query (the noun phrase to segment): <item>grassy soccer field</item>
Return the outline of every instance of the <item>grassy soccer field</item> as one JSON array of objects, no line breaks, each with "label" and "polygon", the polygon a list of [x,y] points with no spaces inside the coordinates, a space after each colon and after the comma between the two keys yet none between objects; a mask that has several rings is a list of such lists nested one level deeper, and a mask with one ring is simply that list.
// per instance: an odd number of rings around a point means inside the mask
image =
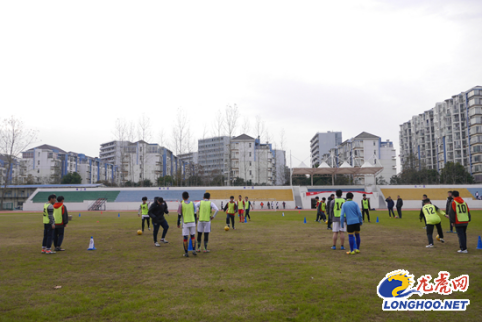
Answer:
[{"label": "grassy soccer field", "polygon": [[[167,238],[170,244],[154,247],[151,232],[138,236],[141,220],[133,213],[96,213],[73,213],[74,217],[67,229],[63,246],[67,251],[51,255],[40,255],[43,232],[41,214],[0,214],[0,321],[295,321],[480,321],[482,314],[482,250],[476,250],[477,236],[482,234],[482,212],[474,210],[468,232],[470,254],[457,254],[458,244],[456,233],[446,236],[446,244],[436,243],[436,248],[426,249],[426,234],[416,212],[405,212],[402,220],[390,219],[385,211],[372,212],[372,223],[362,225],[361,255],[349,256],[343,251],[330,249],[332,233],[326,229],[326,225],[314,222],[315,212],[279,212],[252,212],[252,222],[237,225],[237,230],[224,231],[225,217],[221,212],[214,221],[209,246],[211,253],[187,258],[182,257],[181,230],[176,227],[177,214],[168,216],[170,228]],[[385,274],[396,269],[407,269],[417,278],[424,274],[436,276],[440,270],[449,271],[453,277],[470,273],[470,286],[466,293],[454,293],[447,297],[433,294],[424,298],[468,298],[471,302],[466,312],[382,312],[382,300],[376,295],[376,287]],[[87,251],[90,236],[94,236],[97,251]],[[443,220],[444,231],[448,230],[448,220]],[[374,223],[377,215],[381,223]],[[308,224],[302,223],[306,215]]]}]

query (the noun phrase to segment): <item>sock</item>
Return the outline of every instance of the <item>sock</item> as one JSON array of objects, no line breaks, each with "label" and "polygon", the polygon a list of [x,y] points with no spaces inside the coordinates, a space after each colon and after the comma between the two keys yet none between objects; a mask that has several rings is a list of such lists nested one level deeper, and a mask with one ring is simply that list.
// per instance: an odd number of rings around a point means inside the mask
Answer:
[{"label": "sock", "polygon": [[184,247],[185,253],[188,253],[188,240],[186,236],[183,241],[183,245]]},{"label": "sock", "polygon": [[193,251],[197,250],[196,249],[196,242],[193,234],[193,238],[192,236],[191,240],[193,248]]},{"label": "sock", "polygon": [[201,245],[202,233],[198,232],[197,242],[197,246],[199,250],[201,247]]},{"label": "sock", "polygon": [[359,250],[360,248],[361,239],[360,241],[360,235],[359,233],[355,233],[355,236],[357,248]]},{"label": "sock", "polygon": [[204,247],[206,251],[208,247],[208,245],[207,247],[208,243],[207,241],[204,241]]},{"label": "sock", "polygon": [[354,235],[353,234],[349,234],[349,239],[350,251],[352,252],[354,251],[355,239]]}]

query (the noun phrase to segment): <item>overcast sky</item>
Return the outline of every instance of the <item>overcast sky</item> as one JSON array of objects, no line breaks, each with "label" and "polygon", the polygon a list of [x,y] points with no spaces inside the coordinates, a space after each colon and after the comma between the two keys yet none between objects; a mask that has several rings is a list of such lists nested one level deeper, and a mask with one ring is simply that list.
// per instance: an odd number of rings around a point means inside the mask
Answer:
[{"label": "overcast sky", "polygon": [[[317,131],[343,131],[343,141],[365,131],[394,141],[398,152],[398,135],[399,125],[443,100],[482,83],[481,47],[482,1],[365,1],[30,1],[0,1],[0,117],[12,115],[22,119],[27,126],[38,129],[38,144],[51,144],[66,150],[98,156],[99,144],[114,139],[112,132],[116,117],[134,121],[144,114],[153,122],[153,142],[157,142],[161,127],[170,136],[177,108],[185,109],[195,136],[200,137],[205,126],[211,129],[212,118],[227,105],[237,104],[243,116],[253,123],[257,115],[265,120],[271,141],[279,147],[281,128],[286,132],[285,150],[292,151],[294,166],[303,161],[309,165],[309,141]],[[249,134],[255,136],[253,125]]]}]

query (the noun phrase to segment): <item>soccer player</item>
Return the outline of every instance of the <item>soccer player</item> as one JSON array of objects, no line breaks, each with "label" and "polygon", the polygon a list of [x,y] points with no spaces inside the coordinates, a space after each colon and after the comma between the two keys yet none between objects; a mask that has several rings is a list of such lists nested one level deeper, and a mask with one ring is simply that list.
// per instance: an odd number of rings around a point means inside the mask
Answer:
[{"label": "soccer player", "polygon": [[[452,204],[453,200],[452,191],[448,191],[448,196],[446,206],[446,212],[447,216],[449,215],[450,211],[451,207],[452,209]],[[453,228],[453,227],[450,223],[450,230],[445,233],[454,233]]]},{"label": "soccer player", "polygon": [[460,250],[458,250],[458,253],[468,253],[467,246],[467,236],[466,232],[468,224],[471,220],[471,216],[469,208],[465,201],[461,198],[458,191],[453,191],[452,195],[454,199],[448,215],[452,226],[454,226],[458,235]]},{"label": "soccer player", "polygon": [[353,193],[349,192],[346,196],[347,200],[343,203],[341,211],[340,222],[342,228],[344,227],[345,219],[347,224],[346,228],[348,235],[350,248],[350,252],[347,252],[348,255],[353,255],[360,252],[360,231],[363,220],[362,215],[360,209],[357,205],[353,200]]},{"label": "soccer player", "polygon": [[169,214],[168,207],[166,203],[162,197],[156,197],[153,204],[149,208],[148,214],[152,221],[153,225],[153,238],[155,247],[160,247],[160,243],[158,243],[158,234],[160,227],[163,227],[162,237],[160,241],[162,243],[169,243],[165,238],[169,227],[167,220],[165,218],[165,214]]},{"label": "soccer player", "polygon": [[[423,207],[425,203],[424,203],[427,198],[428,200],[428,197],[425,193],[422,197],[422,209]],[[427,227],[427,225],[425,217],[423,217],[423,219],[425,223],[424,229],[428,228]]]},{"label": "soccer player", "polygon": [[331,216],[334,205],[334,194],[331,194],[329,198],[328,197],[327,210],[327,217],[328,221],[327,226],[327,230],[332,230],[332,216]]},{"label": "soccer player", "polygon": [[320,222],[321,217],[320,208],[319,210],[320,205],[320,201],[318,196],[316,197],[315,198],[316,202],[316,206],[317,214],[315,222]]},{"label": "soccer player", "polygon": [[233,230],[234,228],[235,230],[235,222],[234,218],[237,211],[237,205],[235,201],[234,200],[234,196],[232,196],[231,195],[230,200],[225,206],[223,210],[227,213],[226,222],[227,227],[229,227],[229,223],[231,219],[231,221]]},{"label": "soccer player", "polygon": [[148,213],[149,211],[149,204],[147,201],[147,197],[143,197],[142,199],[142,203],[139,208],[138,212],[138,216],[140,216],[142,213],[142,232],[144,232],[144,222],[147,221],[148,230],[150,230],[150,218]]},{"label": "soccer player", "polygon": [[177,227],[180,228],[181,218],[183,223],[182,226],[183,244],[185,253],[182,255],[185,257],[189,257],[188,248],[189,250],[189,242],[188,238],[190,236],[193,247],[192,255],[197,256],[195,249],[195,244],[196,222],[197,221],[196,214],[196,207],[194,203],[188,200],[189,198],[189,193],[185,191],[182,194],[182,201],[178,208],[178,216]]},{"label": "soccer player", "polygon": [[238,214],[240,221],[240,223],[244,222],[244,213],[245,205],[244,200],[243,200],[241,195],[239,195],[237,203]]},{"label": "soccer player", "polygon": [[343,205],[345,201],[342,197],[342,190],[336,190],[336,197],[333,203],[333,208],[331,208],[331,214],[333,225],[333,245],[331,249],[336,250],[336,243],[339,235],[341,245],[340,249],[344,251],[344,232],[346,231],[346,227],[341,226],[340,222],[341,210]]},{"label": "soccer player", "polygon": [[247,195],[245,198],[245,215],[247,219],[248,217],[250,222],[251,221],[250,214],[249,214],[251,206],[251,202],[249,201]]},{"label": "soccer player", "polygon": [[430,199],[426,198],[424,201],[424,205],[420,212],[420,218],[424,217],[427,223],[426,230],[428,239],[428,243],[427,248],[434,248],[433,241],[433,236],[434,226],[436,226],[439,237],[441,242],[444,243],[442,226],[441,225],[441,220],[439,215],[440,209],[436,206],[431,204]]},{"label": "soccer player", "polygon": [[326,199],[327,198],[323,197],[321,203],[320,201],[319,210],[321,213],[321,218],[319,219],[323,220],[323,222],[327,223],[326,218]]},{"label": "soccer player", "polygon": [[53,213],[55,224],[55,228],[53,241],[55,249],[55,251],[64,251],[66,250],[61,248],[64,237],[64,230],[68,223],[68,213],[67,209],[64,204],[64,197],[62,196],[57,197],[57,203],[53,204],[54,209]]},{"label": "soccer player", "polygon": [[51,251],[51,247],[54,234],[55,226],[55,222],[53,214],[54,209],[53,205],[56,201],[56,195],[53,194],[48,196],[48,203],[44,204],[43,214],[44,234],[42,245],[42,249],[41,254],[55,254],[55,251]]},{"label": "soccer player", "polygon": [[283,205],[283,209],[287,209],[285,208],[286,206],[286,204],[284,200],[282,204]]},{"label": "soccer player", "polygon": [[[197,228],[198,232],[197,241],[197,252],[201,252],[201,246],[202,236],[204,233],[204,253],[209,253],[208,247],[207,247],[209,239],[209,234],[211,230],[211,220],[213,220],[217,214],[219,210],[217,206],[212,202],[210,200],[210,193],[206,192],[204,195],[204,200],[200,201],[201,202],[195,204],[196,208],[198,208],[199,214],[198,218],[199,218],[198,226]],[[212,213],[213,209],[215,211],[213,215]]]},{"label": "soccer player", "polygon": [[402,213],[403,201],[399,194],[397,197],[396,208],[397,210],[398,218],[402,219]]},{"label": "soccer player", "polygon": [[260,206],[261,204],[261,209],[263,209],[264,205],[264,203],[262,201],[261,203]]},{"label": "soccer player", "polygon": [[370,203],[369,199],[366,198],[366,194],[363,194],[363,198],[361,201],[362,214],[363,218],[363,222],[365,222],[365,213],[366,213],[368,221],[368,222],[372,222],[370,220],[369,209],[370,211]]}]

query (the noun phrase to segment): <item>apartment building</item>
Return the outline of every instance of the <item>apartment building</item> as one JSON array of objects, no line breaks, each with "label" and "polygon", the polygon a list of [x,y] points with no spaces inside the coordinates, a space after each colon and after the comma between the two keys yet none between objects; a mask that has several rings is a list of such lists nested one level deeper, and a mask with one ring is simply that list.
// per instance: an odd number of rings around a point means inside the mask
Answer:
[{"label": "apartment building", "polygon": [[328,153],[331,149],[336,147],[342,143],[342,132],[333,132],[329,131],[327,132],[320,132],[316,133],[310,141],[311,166],[321,163],[322,156]]}]

